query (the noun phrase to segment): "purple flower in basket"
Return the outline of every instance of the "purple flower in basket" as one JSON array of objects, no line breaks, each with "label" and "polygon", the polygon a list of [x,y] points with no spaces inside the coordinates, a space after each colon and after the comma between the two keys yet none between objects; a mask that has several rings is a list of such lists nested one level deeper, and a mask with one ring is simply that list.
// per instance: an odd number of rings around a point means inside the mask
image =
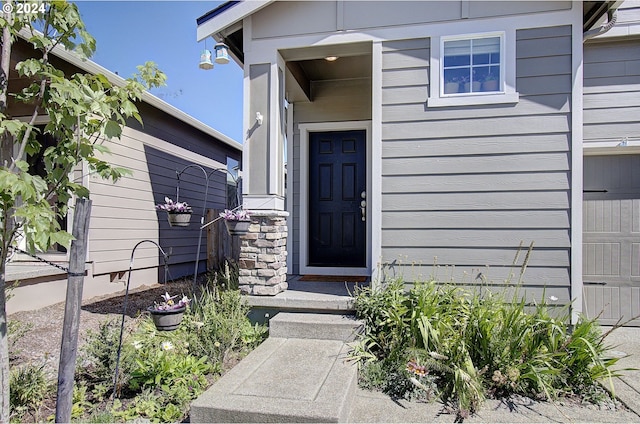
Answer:
[{"label": "purple flower in basket", "polygon": [[154,302],[153,310],[164,311],[178,309],[189,305],[190,300],[187,296],[183,296],[181,300],[177,302],[173,300],[178,297],[178,295],[170,296],[167,291],[165,294],[160,296],[164,299],[161,303]]},{"label": "purple flower in basket", "polygon": [[235,211],[226,209],[218,215],[228,221],[250,221],[250,212],[243,210],[237,210]]},{"label": "purple flower in basket", "polygon": [[169,212],[192,213],[192,208],[185,202],[175,202],[171,199],[165,196],[165,204],[157,204],[156,207],[157,210],[163,210]]}]

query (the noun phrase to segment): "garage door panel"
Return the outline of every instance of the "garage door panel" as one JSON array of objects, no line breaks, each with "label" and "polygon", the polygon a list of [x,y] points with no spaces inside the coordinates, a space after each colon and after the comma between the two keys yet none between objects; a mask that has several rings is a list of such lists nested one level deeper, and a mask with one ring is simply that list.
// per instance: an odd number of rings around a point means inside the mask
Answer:
[{"label": "garage door panel", "polygon": [[640,242],[638,243],[633,243],[631,248],[632,254],[630,258],[631,266],[630,265],[631,271],[631,277],[636,277],[636,278],[640,277]]},{"label": "garage door panel", "polygon": [[606,276],[620,276],[620,243],[599,243],[583,243],[583,276],[591,276],[595,277]]},{"label": "garage door panel", "polygon": [[[617,287],[595,286],[585,285],[585,301],[583,307],[585,314],[590,317],[598,317],[600,322],[604,325],[614,325],[619,321],[626,322],[640,315],[640,288],[636,287]],[[640,319],[636,319],[627,323],[627,325],[640,325]]]},{"label": "garage door panel", "polygon": [[621,201],[599,200],[590,200],[584,202],[583,213],[583,231],[591,233],[619,233],[621,230]]},{"label": "garage door panel", "polygon": [[586,307],[584,312],[591,317],[600,316],[600,319],[617,319],[620,313],[619,296],[620,289],[617,287],[591,286],[585,286],[585,296],[588,300],[584,306]]},{"label": "garage door panel", "polygon": [[[587,316],[599,319],[602,324],[609,325],[615,324],[619,319],[628,320],[640,313],[640,155],[612,155],[599,157],[593,156],[585,157],[584,166],[583,237],[583,279],[584,285],[583,308]],[[640,320],[635,320],[630,325],[640,325]]]}]

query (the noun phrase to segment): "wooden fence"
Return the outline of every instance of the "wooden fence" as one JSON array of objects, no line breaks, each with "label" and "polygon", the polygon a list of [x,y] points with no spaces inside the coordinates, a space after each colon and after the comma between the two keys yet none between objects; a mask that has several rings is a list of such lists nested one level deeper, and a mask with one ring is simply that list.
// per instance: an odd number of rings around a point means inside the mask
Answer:
[{"label": "wooden fence", "polygon": [[[239,236],[232,236],[228,234],[223,218],[207,227],[207,269],[214,269],[219,270],[224,264],[225,259],[230,259],[237,264],[240,252],[240,240]],[[207,223],[217,218],[222,210],[214,209],[207,210]]]}]

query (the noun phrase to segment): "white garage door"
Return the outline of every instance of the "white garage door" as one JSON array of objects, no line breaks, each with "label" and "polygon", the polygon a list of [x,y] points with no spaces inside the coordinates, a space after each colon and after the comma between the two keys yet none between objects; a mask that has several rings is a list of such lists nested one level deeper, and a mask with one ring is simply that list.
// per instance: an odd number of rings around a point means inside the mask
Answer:
[{"label": "white garage door", "polygon": [[[583,311],[590,317],[599,317],[601,323],[607,325],[614,324],[621,318],[625,321],[640,315],[640,155],[618,155],[616,156],[587,156],[584,160],[583,242],[583,270],[584,292]],[[640,326],[640,319],[636,319],[626,325]]]}]

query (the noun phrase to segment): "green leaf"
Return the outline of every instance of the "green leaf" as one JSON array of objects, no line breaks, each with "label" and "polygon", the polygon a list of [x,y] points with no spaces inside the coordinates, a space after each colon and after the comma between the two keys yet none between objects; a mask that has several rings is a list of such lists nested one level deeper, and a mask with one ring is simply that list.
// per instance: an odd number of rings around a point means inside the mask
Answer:
[{"label": "green leaf", "polygon": [[29,170],[29,165],[26,161],[20,160],[19,159],[16,163],[16,165],[21,171],[26,172]]},{"label": "green leaf", "polygon": [[75,239],[72,234],[69,233],[65,231],[59,231],[57,232],[51,233],[51,235],[50,240],[51,244],[56,244],[56,243],[63,246],[67,248],[69,248],[71,241]]},{"label": "green leaf", "polygon": [[119,138],[122,132],[122,127],[117,122],[110,120],[106,124],[104,132],[106,137],[110,139],[113,138]]}]

